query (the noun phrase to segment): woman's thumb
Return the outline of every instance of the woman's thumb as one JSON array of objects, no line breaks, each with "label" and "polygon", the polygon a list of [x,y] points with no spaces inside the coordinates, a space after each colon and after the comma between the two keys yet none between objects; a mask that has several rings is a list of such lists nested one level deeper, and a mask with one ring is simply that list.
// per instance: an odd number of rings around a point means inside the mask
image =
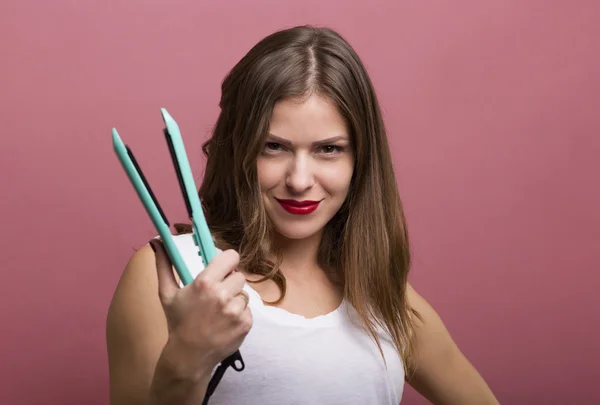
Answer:
[{"label": "woman's thumb", "polygon": [[157,239],[153,239],[149,243],[155,254],[159,289],[158,293],[162,303],[165,304],[169,303],[179,289],[179,286],[174,275],[172,264],[162,242]]}]

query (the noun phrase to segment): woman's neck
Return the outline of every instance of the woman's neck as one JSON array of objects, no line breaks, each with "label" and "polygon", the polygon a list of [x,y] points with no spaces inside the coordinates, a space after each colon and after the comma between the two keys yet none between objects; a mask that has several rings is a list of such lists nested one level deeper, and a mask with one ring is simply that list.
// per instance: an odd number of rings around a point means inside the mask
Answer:
[{"label": "woman's neck", "polygon": [[282,257],[281,269],[286,277],[296,277],[312,273],[316,271],[321,271],[318,261],[318,252],[321,240],[321,235],[317,234],[308,238],[300,240],[286,238],[277,236],[274,242],[274,247],[278,250]]}]

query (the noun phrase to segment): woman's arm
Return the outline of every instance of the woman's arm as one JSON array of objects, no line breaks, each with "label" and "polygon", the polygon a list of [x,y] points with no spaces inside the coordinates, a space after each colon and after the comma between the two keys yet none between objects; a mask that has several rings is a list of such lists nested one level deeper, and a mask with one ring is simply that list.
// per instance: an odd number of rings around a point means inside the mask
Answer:
[{"label": "woman's arm", "polygon": [[419,393],[436,405],[498,405],[499,403],[484,380],[455,344],[439,316],[427,301],[408,284],[407,293],[409,303],[423,318],[422,322],[417,319],[416,338],[416,371],[407,382]]},{"label": "woman's arm", "polygon": [[210,367],[204,375],[192,375],[179,367],[188,362],[179,360],[184,357],[176,345],[170,344],[167,322],[159,297],[159,289],[155,256],[150,247],[146,246],[136,252],[127,265],[117,287],[110,305],[107,318],[106,329],[110,386],[110,405],[147,405],[158,403],[162,405],[170,404],[201,403],[210,374]]}]

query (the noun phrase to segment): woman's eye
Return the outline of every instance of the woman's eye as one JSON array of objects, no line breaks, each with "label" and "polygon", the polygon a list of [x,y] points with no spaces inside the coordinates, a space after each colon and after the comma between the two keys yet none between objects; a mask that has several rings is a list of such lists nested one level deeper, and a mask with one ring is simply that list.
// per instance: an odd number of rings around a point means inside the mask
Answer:
[{"label": "woman's eye", "polygon": [[336,145],[326,145],[321,148],[321,150],[326,154],[332,154],[340,152],[343,150],[342,148]]},{"label": "woman's eye", "polygon": [[274,151],[276,151],[281,150],[282,146],[282,145],[275,142],[267,142],[265,146],[267,150]]}]

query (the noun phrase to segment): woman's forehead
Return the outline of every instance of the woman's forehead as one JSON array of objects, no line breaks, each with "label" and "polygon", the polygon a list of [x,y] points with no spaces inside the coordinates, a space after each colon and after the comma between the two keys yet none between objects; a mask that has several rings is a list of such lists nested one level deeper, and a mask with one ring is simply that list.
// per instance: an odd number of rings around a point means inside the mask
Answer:
[{"label": "woman's forehead", "polygon": [[299,100],[293,99],[279,101],[274,107],[269,126],[269,133],[272,137],[292,143],[303,142],[318,142],[327,140],[336,141],[348,140],[348,133],[346,121],[339,112],[336,105],[328,99],[321,96],[313,95],[307,98]]}]

